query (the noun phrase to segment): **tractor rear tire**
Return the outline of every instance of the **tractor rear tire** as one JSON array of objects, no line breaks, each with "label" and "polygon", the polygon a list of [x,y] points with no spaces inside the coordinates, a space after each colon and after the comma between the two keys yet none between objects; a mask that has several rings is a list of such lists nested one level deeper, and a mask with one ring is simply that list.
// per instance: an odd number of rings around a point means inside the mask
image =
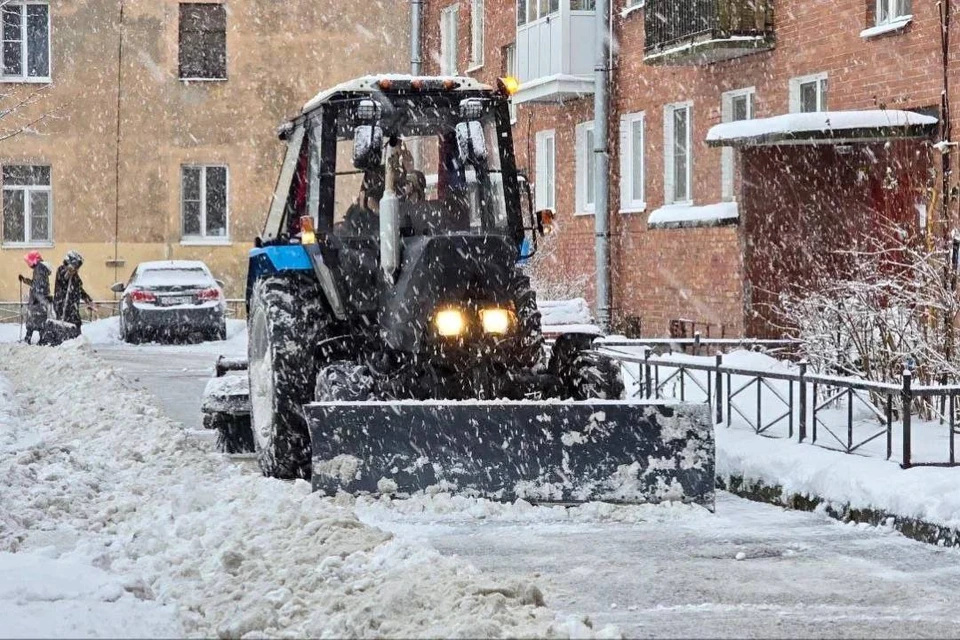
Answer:
[{"label": "tractor rear tire", "polygon": [[359,401],[368,400],[372,397],[373,381],[368,368],[351,361],[336,361],[321,369],[317,376],[315,392],[315,400],[322,402],[347,401]]},{"label": "tractor rear tire", "polygon": [[603,399],[614,400],[622,398],[624,391],[624,385],[620,368],[616,361],[607,356],[590,351],[580,351],[571,360],[568,371],[569,391],[574,400],[580,400]]},{"label": "tractor rear tire", "polygon": [[221,452],[227,454],[253,453],[255,449],[251,427],[251,419],[249,415],[240,415],[221,413],[212,413],[204,415],[204,427],[208,429],[215,429],[217,433],[216,447]]},{"label": "tractor rear tire", "polygon": [[320,339],[329,319],[319,286],[313,277],[300,273],[284,273],[261,278],[254,284],[250,301],[249,340],[248,344],[252,432],[259,465],[264,475],[281,479],[310,478],[311,450],[309,431],[301,405],[312,401],[317,366],[314,346]]}]

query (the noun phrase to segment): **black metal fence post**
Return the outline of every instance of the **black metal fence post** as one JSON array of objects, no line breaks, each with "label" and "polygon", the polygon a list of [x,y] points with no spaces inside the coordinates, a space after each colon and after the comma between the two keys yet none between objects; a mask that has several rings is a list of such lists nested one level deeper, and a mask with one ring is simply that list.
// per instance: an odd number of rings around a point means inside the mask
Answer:
[{"label": "black metal fence post", "polygon": [[650,399],[654,396],[651,396],[651,371],[649,361],[651,348],[647,348],[644,352],[644,383],[646,395],[646,399]]},{"label": "black metal fence post", "polygon": [[911,446],[911,412],[913,395],[911,390],[912,382],[912,372],[908,370],[903,371],[901,399],[902,401],[902,457],[901,468],[910,468],[912,455]]},{"label": "black metal fence post", "polygon": [[720,369],[722,365],[722,353],[717,353],[715,357],[716,368],[715,377],[715,389],[714,393],[716,406],[716,424],[721,424],[723,421],[723,390],[722,377]]},{"label": "black metal fence post", "polygon": [[807,389],[805,375],[806,377],[807,361],[802,359],[799,365],[799,423],[798,428],[799,438],[799,442],[803,442],[806,438],[807,412]]},{"label": "black metal fence post", "polygon": [[694,335],[694,347],[693,352],[694,350],[693,356],[699,356],[700,349],[701,335],[698,330]]}]

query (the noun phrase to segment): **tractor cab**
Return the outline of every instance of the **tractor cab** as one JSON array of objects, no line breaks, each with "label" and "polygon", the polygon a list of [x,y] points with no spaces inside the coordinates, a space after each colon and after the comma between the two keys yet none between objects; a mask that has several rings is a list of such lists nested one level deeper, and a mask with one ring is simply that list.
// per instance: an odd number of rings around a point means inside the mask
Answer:
[{"label": "tractor cab", "polygon": [[451,235],[500,236],[519,254],[521,245],[535,246],[534,230],[537,225],[526,181],[518,180],[508,109],[509,93],[505,87],[495,89],[468,78],[388,77],[364,77],[323,92],[306,105],[301,116],[287,124],[280,133],[289,146],[270,215],[261,236],[261,244],[296,243],[302,238],[303,224],[312,225],[312,232],[341,238],[346,246],[377,250],[380,266],[395,273],[399,238]]}]

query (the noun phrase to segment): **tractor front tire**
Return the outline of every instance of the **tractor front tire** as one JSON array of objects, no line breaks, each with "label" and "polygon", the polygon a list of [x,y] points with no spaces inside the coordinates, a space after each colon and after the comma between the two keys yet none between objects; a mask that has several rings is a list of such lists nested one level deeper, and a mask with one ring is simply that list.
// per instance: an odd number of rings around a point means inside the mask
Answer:
[{"label": "tractor front tire", "polygon": [[285,273],[260,278],[254,285],[251,295],[248,346],[252,433],[259,465],[264,475],[281,479],[310,478],[311,446],[308,427],[301,405],[312,401],[317,364],[314,346],[319,340],[324,328],[325,308],[320,287],[310,275],[298,273]]},{"label": "tractor front tire", "polygon": [[570,396],[575,400],[607,399],[614,400],[622,398],[624,391],[624,385],[620,368],[616,361],[607,356],[590,351],[579,351],[570,361],[568,373],[568,388]]}]

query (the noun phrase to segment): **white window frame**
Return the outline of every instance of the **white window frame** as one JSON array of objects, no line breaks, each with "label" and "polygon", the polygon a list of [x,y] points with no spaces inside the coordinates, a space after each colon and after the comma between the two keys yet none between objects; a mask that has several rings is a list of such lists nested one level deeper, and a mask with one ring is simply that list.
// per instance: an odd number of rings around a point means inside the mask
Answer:
[{"label": "white window frame", "polygon": [[[625,213],[643,212],[646,208],[646,173],[645,150],[646,145],[645,112],[622,114],[620,121],[620,212]],[[633,189],[634,170],[638,162],[640,169],[640,192],[639,199]],[[634,144],[634,128],[639,125],[640,129],[640,136],[641,148],[637,149]]]},{"label": "white window frame", "polygon": [[[692,204],[694,199],[693,190],[693,175],[694,156],[692,143],[693,139],[693,100],[665,105],[664,110],[664,204]],[[674,177],[675,157],[674,113],[679,110],[687,110],[687,129],[686,142],[687,156],[686,179],[686,198],[676,198]]]},{"label": "white window frame", "polygon": [[[52,190],[52,184],[47,185],[3,185],[3,193],[10,191],[24,191],[24,241],[7,241],[0,236],[4,248],[54,247],[54,216]],[[49,236],[47,240],[32,240],[32,230],[31,193],[47,193],[48,224]],[[46,164],[24,165],[25,166],[51,166]],[[9,163],[10,167],[21,163]],[[50,179],[52,183],[52,166]],[[0,201],[0,207],[2,207],[2,201]]]},{"label": "white window frame", "polygon": [[484,63],[485,29],[484,0],[471,0],[471,55],[470,66],[467,71],[474,71],[483,67]]},{"label": "white window frame", "polygon": [[[231,244],[230,233],[231,208],[230,203],[230,165],[213,163],[185,163],[180,166],[180,228],[182,245],[214,245]],[[222,168],[226,169],[225,194],[225,235],[221,236],[207,235],[207,211],[206,174],[208,168]],[[185,202],[184,179],[184,170],[188,168],[201,168],[200,189],[200,201],[201,205],[200,220],[201,235],[184,235],[184,206]]]},{"label": "white window frame", "polygon": [[817,93],[817,112],[827,111],[827,99],[829,95],[828,74],[825,72],[792,78],[789,83],[790,105],[790,113],[801,113],[802,104],[801,99],[802,94],[801,89],[804,85],[816,83]]},{"label": "white window frame", "polygon": [[[576,214],[581,215],[593,214],[595,210],[596,180],[596,168],[594,160],[594,149],[595,141],[591,145],[594,129],[594,121],[590,120],[577,125],[575,129],[575,168]],[[589,182],[591,172],[593,172],[594,184],[591,190]]]},{"label": "white window frame", "polygon": [[[912,11],[911,0],[876,0],[875,11],[875,22],[876,26],[888,25],[907,21],[912,18]],[[885,19],[880,18],[885,8],[887,15]],[[900,7],[901,3],[907,5],[902,8]]]},{"label": "white window frame", "polygon": [[[721,119],[723,123],[733,122],[733,103],[737,98],[747,98],[747,120],[755,119],[755,101],[756,91],[755,86],[732,91],[724,92],[721,97]],[[721,152],[721,187],[722,201],[735,201],[735,172],[736,150],[726,145]]]},{"label": "white window frame", "polygon": [[540,13],[540,4],[541,0],[526,0],[526,11],[523,22],[520,22],[519,16],[520,16],[519,8],[514,3],[517,26],[521,26],[543,20],[549,17],[559,15],[561,10],[560,6],[564,0],[557,2],[557,10],[550,10],[548,5],[547,11]]},{"label": "white window frame", "polygon": [[[50,83],[52,76],[52,32],[51,28],[52,18],[52,11],[48,0],[14,0],[7,3],[0,3],[4,8],[16,6],[26,7],[28,5],[47,5],[47,58],[48,72],[46,76],[31,76],[27,75],[28,68],[29,46],[27,39],[27,12],[24,8],[21,12],[21,36],[22,40],[21,57],[21,65],[22,73],[18,75],[9,75],[3,74],[2,64],[0,64],[0,83]],[[2,33],[0,33],[0,46],[2,46]]]},{"label": "white window frame", "polygon": [[[547,210],[556,211],[556,138],[555,129],[539,131],[535,134],[536,149],[535,168],[536,181],[535,185],[536,193],[536,200],[535,205],[537,210]],[[547,157],[548,143],[550,158]]]},{"label": "white window frame", "polygon": [[459,7],[456,3],[442,9],[440,15],[440,74],[447,76],[457,75],[458,49],[458,31]]}]

